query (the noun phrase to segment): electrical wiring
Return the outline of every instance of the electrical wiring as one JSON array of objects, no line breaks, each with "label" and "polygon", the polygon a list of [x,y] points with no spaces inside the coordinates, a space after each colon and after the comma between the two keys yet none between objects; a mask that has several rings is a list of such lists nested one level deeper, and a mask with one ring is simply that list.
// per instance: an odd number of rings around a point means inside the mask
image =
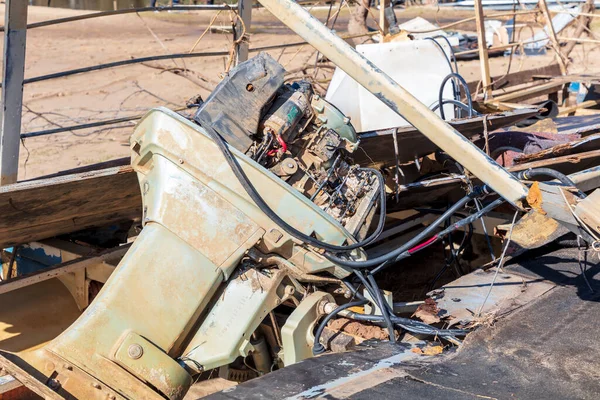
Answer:
[{"label": "electrical wiring", "polygon": [[319,325],[314,335],[313,349],[312,351],[314,355],[322,354],[326,350],[324,346],[320,343],[320,338],[327,324],[330,320],[341,312],[349,308],[354,307],[361,306],[369,302],[365,299],[347,303],[338,307],[326,316],[324,318]]},{"label": "electrical wiring", "polygon": [[221,152],[232,171],[248,195],[260,209],[264,213],[274,222],[287,233],[295,238],[315,247],[328,251],[345,252],[349,252],[355,249],[363,247],[375,240],[382,232],[385,224],[386,208],[385,181],[382,175],[378,170],[370,168],[361,168],[358,170],[369,171],[376,176],[379,181],[380,216],[376,230],[370,236],[363,240],[356,243],[340,246],[327,243],[305,234],[296,229],[287,223],[272,210],[257,191],[250,181],[238,162],[229,149],[227,144],[221,136],[212,126],[209,122],[200,120],[199,122],[213,140]]},{"label": "electrical wiring", "polygon": [[[549,168],[537,168],[531,169],[532,168],[522,171],[516,173],[516,176],[520,179],[530,179],[530,178],[543,176],[555,178],[556,179],[565,186],[576,187],[575,183],[567,176],[560,172]],[[587,196],[582,191],[578,189],[576,194],[581,198],[585,198]]]}]

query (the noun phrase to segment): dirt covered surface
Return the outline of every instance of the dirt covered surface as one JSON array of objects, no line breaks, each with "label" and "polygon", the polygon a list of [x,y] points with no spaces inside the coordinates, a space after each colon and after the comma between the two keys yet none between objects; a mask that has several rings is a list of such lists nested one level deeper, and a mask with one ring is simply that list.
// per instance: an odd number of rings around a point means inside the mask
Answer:
[{"label": "dirt covered surface", "polygon": [[[227,56],[166,60],[113,68],[25,85],[22,132],[32,132],[142,114],[154,107],[163,106],[173,109],[183,108],[188,100],[198,95],[205,98],[220,80],[227,63]],[[145,56],[189,52],[215,15],[213,11],[197,12],[153,12],[112,16],[32,29],[28,33],[25,77],[29,78],[81,67]],[[21,146],[19,180],[27,179],[129,155],[128,140],[135,122],[127,122],[119,125],[73,131],[26,139]],[[263,8],[253,10],[253,20],[250,36],[251,48],[296,42],[300,39]],[[424,7],[396,11],[401,22],[419,16],[442,25],[471,16],[473,11],[441,9]],[[268,52],[289,70],[315,63],[315,52],[309,45]],[[572,54],[572,71],[586,71],[592,68],[600,53],[593,45],[580,45]],[[195,51],[229,51],[231,47],[231,34],[207,33],[198,44]],[[30,6],[29,23],[80,14],[88,11]],[[511,72],[549,64],[555,57],[550,53],[545,56],[514,58],[511,64]],[[460,63],[460,70],[468,82],[479,77],[478,61]],[[492,75],[505,74],[509,61],[508,56],[491,59]],[[343,7],[336,22],[335,29],[340,34],[347,33],[349,10]],[[214,20],[213,27],[230,27],[230,12],[221,12]],[[311,12],[322,20],[326,19],[329,7],[317,6]],[[321,69],[318,77],[325,87],[332,70]],[[474,30],[473,23],[465,23],[456,28]],[[355,39],[355,43],[364,42],[367,38]],[[374,18],[370,18],[369,24],[375,28]],[[4,11],[1,5],[0,12],[2,19]],[[378,13],[373,8],[372,17]]]}]

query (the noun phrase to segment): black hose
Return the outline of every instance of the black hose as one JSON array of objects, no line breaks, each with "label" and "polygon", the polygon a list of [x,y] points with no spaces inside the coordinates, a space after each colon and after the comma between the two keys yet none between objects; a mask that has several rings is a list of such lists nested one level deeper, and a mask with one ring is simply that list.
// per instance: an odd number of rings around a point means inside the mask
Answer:
[{"label": "black hose", "polygon": [[232,154],[224,140],[216,130],[207,121],[198,121],[213,140],[223,155],[238,180],[246,192],[249,196],[259,208],[265,214],[282,229],[291,236],[312,246],[329,251],[343,252],[347,252],[367,245],[377,238],[383,230],[385,223],[386,212],[385,181],[381,173],[375,169],[367,168],[360,168],[360,170],[370,171],[376,175],[379,180],[380,190],[380,217],[377,229],[369,237],[362,241],[344,246],[333,245],[314,238],[299,231],[287,223],[272,210],[256,190],[248,178],[236,159]]},{"label": "black hose", "polygon": [[351,269],[360,268],[369,268],[379,266],[388,262],[394,262],[404,258],[403,253],[418,244],[429,235],[441,224],[457,211],[463,207],[476,196],[474,192],[461,199],[447,210],[446,212],[432,223],[419,234],[403,245],[387,254],[364,261],[354,261],[340,258],[331,254],[325,253],[324,256],[329,260],[337,264]]},{"label": "black hose", "polygon": [[342,311],[352,307],[361,306],[369,302],[365,299],[347,303],[338,307],[326,316],[324,318],[319,325],[315,333],[314,338],[313,349],[312,351],[314,356],[324,353],[326,350],[324,346],[320,342],[320,338],[327,324],[331,319]]},{"label": "black hose", "polygon": [[[443,80],[440,86],[438,96],[438,100],[439,104],[443,104],[443,92],[445,85],[448,80],[453,78],[457,80],[463,87],[468,104],[469,108],[469,117],[473,117],[473,107],[470,90],[469,91],[468,85],[462,76],[454,72],[447,75]],[[442,106],[440,109],[440,115],[442,119],[445,119],[445,115]]]},{"label": "black hose", "polygon": [[[476,112],[471,108],[469,108],[469,105],[463,103],[457,100],[448,99],[444,99],[442,100],[443,104],[452,104],[468,112],[473,113],[480,114]],[[440,106],[439,100],[435,102],[429,107],[432,111],[436,111]]]},{"label": "black hose", "polygon": [[366,282],[365,278],[359,270],[354,270],[355,274],[363,281],[363,285],[367,288],[373,299],[375,304],[379,307],[381,314],[383,317],[388,331],[389,337],[390,342],[395,343],[395,335],[394,326],[391,319],[390,313],[388,308],[390,304],[387,304],[383,298],[382,293],[375,281],[373,276],[370,274],[367,275]]},{"label": "black hose", "polygon": [[[462,329],[439,329],[418,321],[400,317],[392,316],[392,322],[397,325],[410,332],[419,334],[446,337],[463,336],[470,332]],[[350,312],[345,315],[345,317],[359,321],[363,321],[379,323],[383,322],[383,317],[378,315],[369,315]]]},{"label": "black hose", "polygon": [[[576,184],[567,176],[561,172],[548,168],[536,168],[534,169],[530,169],[523,171],[521,171],[516,174],[519,179],[529,179],[533,177],[538,177],[542,176],[551,177],[556,179],[564,185],[569,186],[576,188]],[[578,197],[582,198],[586,197],[585,193],[578,189],[577,193]]]},{"label": "black hose", "polygon": [[441,35],[437,35],[430,38],[437,42],[437,39],[440,38],[444,40],[447,44],[449,48],[450,52],[452,56],[452,60],[454,63],[454,69],[452,72],[460,73],[459,72],[457,60],[454,49],[450,41],[447,36]]}]

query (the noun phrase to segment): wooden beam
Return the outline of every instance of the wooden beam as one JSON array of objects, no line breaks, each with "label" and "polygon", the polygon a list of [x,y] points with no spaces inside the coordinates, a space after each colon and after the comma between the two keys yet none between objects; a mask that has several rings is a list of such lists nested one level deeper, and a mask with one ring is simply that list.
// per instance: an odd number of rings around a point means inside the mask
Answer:
[{"label": "wooden beam", "polygon": [[0,352],[0,368],[4,370],[28,388],[44,399],[49,400],[64,400],[62,396],[53,391],[47,386],[35,378],[29,373],[10,360],[8,357],[15,356],[5,352]]},{"label": "wooden beam", "polygon": [[563,116],[571,114],[576,112],[576,111],[580,109],[584,109],[596,106],[600,103],[600,99],[597,99],[593,100],[588,100],[580,103],[573,106],[564,108],[559,112],[558,117]]},{"label": "wooden beam", "polygon": [[137,176],[130,166],[126,165],[87,172],[83,172],[18,183],[0,187],[0,248],[36,241],[88,228],[105,226],[116,223],[141,218],[142,201]]},{"label": "wooden beam", "polygon": [[566,67],[566,63],[563,55],[561,52],[560,47],[553,24],[551,15],[550,15],[546,1],[547,0],[539,0],[539,6],[541,9],[547,22],[546,28],[552,47],[555,52],[556,57],[560,67],[562,75],[566,75],[567,70]]},{"label": "wooden beam", "polygon": [[7,0],[5,6],[5,16],[4,53],[3,60],[1,100],[0,117],[0,185],[15,183],[18,177],[22,106],[26,43],[28,2],[21,0]]},{"label": "wooden beam", "polygon": [[593,193],[589,195],[583,200],[576,205],[574,212],[580,219],[597,233],[600,233],[600,189],[596,189]]},{"label": "wooden beam", "polygon": [[491,78],[489,68],[488,52],[485,34],[485,28],[484,24],[485,20],[482,4],[482,0],[474,0],[474,4],[476,20],[476,24],[478,40],[478,47],[481,72],[481,79],[483,87],[484,99],[488,100],[492,98]]},{"label": "wooden beam", "polygon": [[[385,12],[386,14],[386,9],[389,8],[391,4],[391,0],[380,0],[380,6],[379,25],[382,31],[382,36],[384,36],[389,33],[389,22],[386,17]],[[344,0],[339,0],[342,1]]]},{"label": "wooden beam", "polygon": [[132,244],[127,244],[119,247],[106,250],[96,255],[85,257],[62,263],[52,267],[39,271],[35,273],[22,276],[0,283],[0,294],[2,294],[24,287],[54,278],[60,277],[67,274],[82,270],[89,267],[93,267],[99,264],[103,264],[108,258],[124,255],[129,249]]},{"label": "wooden beam", "polygon": [[485,103],[513,102],[516,102],[557,92],[561,90],[565,83],[563,80],[550,80],[552,81],[539,85],[534,85],[521,90],[517,90],[507,94],[501,95],[487,101]]}]

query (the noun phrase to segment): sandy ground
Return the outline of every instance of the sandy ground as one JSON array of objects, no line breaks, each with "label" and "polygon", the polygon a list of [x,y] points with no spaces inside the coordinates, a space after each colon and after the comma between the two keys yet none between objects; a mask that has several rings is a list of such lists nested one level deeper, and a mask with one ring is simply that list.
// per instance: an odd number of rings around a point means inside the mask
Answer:
[{"label": "sandy ground", "polygon": [[[154,62],[115,68],[25,85],[22,131],[29,132],[102,120],[142,114],[150,108],[162,105],[172,108],[183,107],[187,100],[199,94],[205,97],[218,82],[227,62],[227,56]],[[113,16],[33,29],[28,32],[25,76],[28,78],[65,70],[136,57],[170,53],[188,52],[216,13],[208,11],[189,13],[150,13]],[[99,128],[75,131],[24,140],[20,156],[19,180],[27,179],[67,169],[130,155],[127,143],[134,123],[125,123],[119,128]],[[265,10],[254,10],[251,34],[251,47],[295,42],[300,39]],[[468,11],[438,10],[434,8],[414,8],[397,13],[402,21],[419,15],[442,24],[458,20],[473,15]],[[269,52],[289,70],[314,61],[314,50],[309,46]],[[588,45],[577,48],[572,54],[573,62],[571,71],[592,71],[600,53],[595,45]],[[231,46],[231,34],[208,33],[198,45],[195,51],[228,51]],[[38,7],[30,7],[29,22],[33,22],[78,14],[83,11]],[[553,54],[537,57],[518,57],[513,60],[511,72],[546,65],[553,61]],[[468,82],[480,77],[478,61],[460,63],[460,70]],[[500,57],[491,60],[492,75],[506,72],[508,58]],[[186,78],[164,70],[172,68],[187,68],[195,81],[201,83],[201,87]],[[343,9],[337,22],[336,29],[340,34],[346,33],[348,11]],[[215,21],[215,26],[230,26],[229,14],[223,11]],[[323,21],[326,17],[327,10],[322,7],[312,12]],[[471,30],[475,25],[467,23],[457,28]],[[0,8],[0,19],[5,12]]]}]

